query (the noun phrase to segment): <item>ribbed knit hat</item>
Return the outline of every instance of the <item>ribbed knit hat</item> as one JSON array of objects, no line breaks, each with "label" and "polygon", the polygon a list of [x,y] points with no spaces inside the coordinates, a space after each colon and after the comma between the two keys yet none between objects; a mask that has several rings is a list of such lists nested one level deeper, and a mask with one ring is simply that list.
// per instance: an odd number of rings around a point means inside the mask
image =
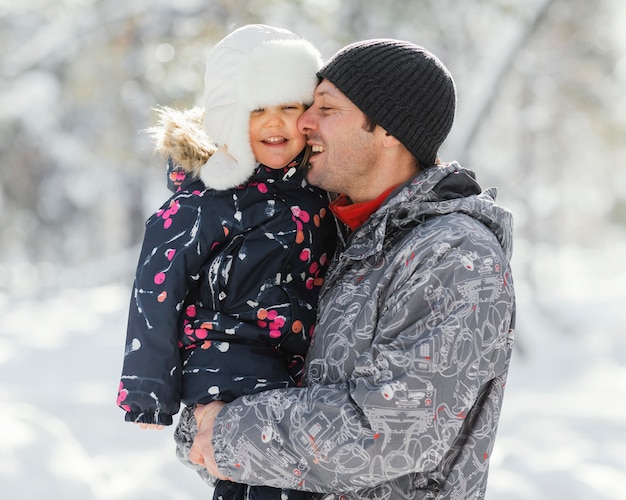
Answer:
[{"label": "ribbed knit hat", "polygon": [[318,77],[327,79],[334,85],[371,119],[400,141],[416,158],[424,168],[434,165],[439,148],[451,130],[455,114],[456,102],[456,90],[452,76],[440,60],[426,49],[409,42],[390,39],[372,39],[351,44],[336,53],[318,72]]},{"label": "ribbed knit hat", "polygon": [[241,184],[253,174],[257,164],[252,151],[249,138],[249,127],[250,113],[256,109],[294,102],[308,104],[313,103],[313,94],[318,81],[316,73],[323,63],[318,50],[310,43],[287,30],[266,25],[255,24],[240,27],[228,35],[212,48],[207,57],[205,73],[204,122],[206,132],[219,147],[201,170],[201,177],[207,186],[216,189],[227,189]]}]

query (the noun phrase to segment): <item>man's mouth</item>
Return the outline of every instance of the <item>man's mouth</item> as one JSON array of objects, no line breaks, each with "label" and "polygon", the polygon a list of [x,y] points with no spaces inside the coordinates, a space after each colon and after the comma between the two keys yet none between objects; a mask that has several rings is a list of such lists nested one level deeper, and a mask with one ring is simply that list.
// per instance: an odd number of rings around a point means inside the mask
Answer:
[{"label": "man's mouth", "polygon": [[325,151],[325,147],[320,145],[312,145],[312,147],[311,149],[313,154],[318,153],[322,153]]}]

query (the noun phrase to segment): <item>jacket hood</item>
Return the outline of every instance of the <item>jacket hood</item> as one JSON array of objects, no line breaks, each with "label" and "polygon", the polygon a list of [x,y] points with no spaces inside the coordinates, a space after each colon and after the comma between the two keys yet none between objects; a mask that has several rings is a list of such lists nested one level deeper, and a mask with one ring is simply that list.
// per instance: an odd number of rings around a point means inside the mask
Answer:
[{"label": "jacket hood", "polygon": [[351,248],[363,251],[367,248],[372,252],[381,251],[386,231],[395,228],[407,229],[420,224],[431,216],[458,213],[465,214],[481,222],[493,232],[503,249],[508,261],[512,256],[513,217],[511,212],[495,203],[497,191],[494,187],[483,191],[475,179],[475,174],[470,170],[463,168],[456,162],[442,165],[425,170],[408,183],[394,192],[372,216],[370,222],[353,232]]}]

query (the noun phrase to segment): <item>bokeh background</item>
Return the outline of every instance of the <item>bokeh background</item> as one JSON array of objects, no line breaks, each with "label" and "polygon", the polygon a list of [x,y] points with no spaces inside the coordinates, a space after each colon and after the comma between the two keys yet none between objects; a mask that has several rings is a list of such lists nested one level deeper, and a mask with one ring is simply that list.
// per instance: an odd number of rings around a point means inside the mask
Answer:
[{"label": "bokeh background", "polygon": [[130,291],[145,220],[166,198],[164,167],[143,130],[154,124],[156,106],[188,107],[201,103],[205,53],[223,36],[245,23],[265,23],[287,28],[315,43],[326,59],[345,44],[364,38],[391,37],[414,41],[437,54],[454,74],[459,95],[456,124],[441,153],[444,160],[455,159],[476,171],[482,186],[498,186],[500,202],[516,214],[514,270],[519,302],[517,341],[490,477],[487,500],[624,499],[626,492],[626,167],[626,4],[620,0],[361,0],[156,0],[149,2],[121,0],[0,0],[0,375],[0,497],[22,499],[210,499],[210,490],[174,459],[170,431],[144,432],[125,422],[115,403]]}]

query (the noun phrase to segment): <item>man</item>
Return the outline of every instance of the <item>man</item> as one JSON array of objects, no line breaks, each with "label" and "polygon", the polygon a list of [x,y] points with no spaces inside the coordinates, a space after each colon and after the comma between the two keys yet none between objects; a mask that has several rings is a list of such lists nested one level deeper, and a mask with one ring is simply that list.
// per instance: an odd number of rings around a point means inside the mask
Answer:
[{"label": "man", "polygon": [[442,164],[436,155],[454,120],[456,91],[451,74],[433,54],[411,43],[387,39],[358,42],[341,50],[320,70],[314,103],[298,121],[314,151],[307,179],[313,184],[342,195],[333,203],[333,212],[352,230],[346,245],[335,257],[324,283],[312,345],[307,358],[304,387],[274,390],[241,398],[227,405],[218,402],[196,410],[199,430],[192,449],[192,458],[214,475],[240,482],[330,492],[323,499],[475,499],[484,497],[489,461],[494,442],[513,341],[515,302],[510,266],[512,219],[510,213],[494,204],[495,190],[481,191],[471,172],[454,163]]}]

